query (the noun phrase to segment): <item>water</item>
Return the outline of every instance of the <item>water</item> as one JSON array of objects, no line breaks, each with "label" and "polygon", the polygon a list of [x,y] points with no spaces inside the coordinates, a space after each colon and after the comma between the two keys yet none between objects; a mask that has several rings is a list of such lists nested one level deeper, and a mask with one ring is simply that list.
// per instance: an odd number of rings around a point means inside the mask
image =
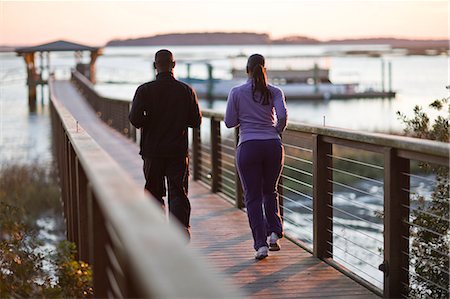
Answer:
[{"label": "water", "polygon": [[[396,99],[362,99],[319,101],[288,101],[288,105],[290,120],[318,125],[322,125],[325,116],[326,125],[350,129],[377,132],[400,132],[404,125],[397,119],[396,112],[401,111],[411,116],[414,105],[426,106],[435,99],[447,96],[448,92],[445,88],[449,83],[448,67],[449,59],[444,56],[397,56],[385,54],[384,60],[392,62],[392,87],[397,93]],[[344,46],[292,46],[276,45],[272,46],[257,46],[171,47],[178,62],[174,75],[184,78],[187,74],[185,61],[198,61],[191,66],[191,77],[207,78],[207,69],[203,61],[210,61],[214,67],[214,77],[229,79],[231,68],[245,68],[245,57],[231,58],[238,55],[258,52],[267,56],[267,68],[279,69],[292,68],[311,68],[316,61],[320,66],[330,68],[330,79],[335,83],[344,83],[357,82],[366,87],[381,88],[381,58],[354,57],[303,58],[299,55],[319,55],[348,48]],[[135,47],[131,48],[105,48],[105,55],[98,60],[98,80],[105,82],[115,81],[120,82],[127,81],[133,84],[98,84],[97,89],[107,96],[131,100],[138,84],[154,78],[151,66],[153,55],[159,47]],[[203,106],[221,111],[225,111],[225,100],[212,102],[200,101]],[[385,86],[388,87],[387,64]],[[434,111],[426,110],[434,117]]]},{"label": "water", "polygon": [[[396,118],[396,110],[411,116],[414,105],[427,106],[433,99],[448,96],[445,86],[449,84],[448,66],[449,57],[399,56],[385,55],[384,59],[392,63],[393,71],[392,82],[397,94],[396,99],[362,99],[319,101],[288,101],[289,120],[318,125],[322,125],[325,116],[326,125],[358,130],[381,132],[400,132],[404,125]],[[381,58],[355,57],[304,58],[293,56],[310,55],[319,55],[331,51],[342,50],[345,46],[278,46],[239,46],[171,47],[178,62],[174,75],[180,77],[186,77],[185,61],[196,61],[191,67],[192,77],[207,78],[207,71],[203,61],[208,60],[214,65],[214,76],[225,79],[230,78],[229,72],[232,67],[241,68],[245,65],[245,58],[229,58],[241,54],[260,53],[267,56],[268,68],[309,68],[316,62],[323,67],[329,67],[331,80],[336,83],[358,82],[365,86],[379,87],[381,79]],[[38,107],[36,112],[29,112],[27,90],[25,83],[25,66],[21,58],[12,53],[0,53],[0,164],[13,161],[23,163],[38,161],[44,163],[52,162],[51,147],[51,136],[47,90],[38,91]],[[106,96],[131,100],[138,85],[155,77],[151,65],[154,54],[159,47],[134,47],[130,48],[106,48],[103,56],[97,60],[97,89]],[[346,248],[347,252],[335,252],[349,263],[345,264],[353,271],[352,265],[356,265],[363,270],[360,274],[379,287],[383,275],[376,268],[382,261],[382,254],[366,254],[362,251],[352,248],[350,243],[367,244],[370,251],[377,253],[383,243],[366,241],[366,237],[382,240],[382,232],[367,228],[362,221],[346,219],[343,217],[339,219],[344,225],[357,228],[367,236],[348,234],[349,230],[343,230],[343,226],[335,226],[334,230],[348,239],[347,241],[338,238],[334,239],[335,245]],[[67,78],[69,74],[68,70],[74,63],[73,55],[65,53],[51,53],[51,62],[55,67],[57,78]],[[298,212],[291,217],[302,226],[300,230],[286,222],[286,227],[303,239],[313,236],[305,228],[311,227],[311,214]],[[376,210],[382,210],[382,202],[369,197],[341,192],[340,195],[356,200]],[[226,102],[222,100],[208,101],[200,99],[201,106],[224,111]],[[348,203],[336,200],[335,203],[345,210]],[[380,196],[380,190],[371,190],[372,194]],[[122,84],[114,84],[104,83],[109,81],[122,82]],[[429,193],[429,188],[424,188],[424,192]],[[307,201],[296,200],[306,205]],[[374,217],[367,214],[360,217]],[[351,211],[359,211],[353,206]],[[364,265],[361,260],[370,262]],[[437,115],[431,111],[432,117]],[[357,187],[365,189],[362,185]]]}]

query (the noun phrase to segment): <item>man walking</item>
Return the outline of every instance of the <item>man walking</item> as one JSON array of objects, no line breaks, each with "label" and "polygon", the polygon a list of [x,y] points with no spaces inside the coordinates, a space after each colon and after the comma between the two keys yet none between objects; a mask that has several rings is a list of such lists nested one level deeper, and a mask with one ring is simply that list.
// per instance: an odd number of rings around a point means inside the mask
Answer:
[{"label": "man walking", "polygon": [[185,229],[189,239],[190,238],[189,225],[191,207],[188,197],[188,127],[197,128],[201,123],[201,115],[196,94],[192,88],[174,78],[173,71],[175,64],[172,53],[168,50],[163,49],[158,51],[155,56],[154,67],[157,71],[156,80],[142,84],[137,88],[129,116],[130,122],[137,128],[142,128],[140,147],[140,153],[144,161],[144,173],[146,181],[145,187],[159,202],[164,207],[163,197],[165,193],[165,178],[167,178],[168,199],[169,211],[181,224]]}]

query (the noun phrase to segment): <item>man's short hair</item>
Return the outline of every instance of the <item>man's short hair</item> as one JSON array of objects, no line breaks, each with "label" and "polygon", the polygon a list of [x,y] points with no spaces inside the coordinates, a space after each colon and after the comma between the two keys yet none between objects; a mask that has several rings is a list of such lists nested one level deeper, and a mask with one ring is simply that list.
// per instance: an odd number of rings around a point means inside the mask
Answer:
[{"label": "man's short hair", "polygon": [[168,66],[172,63],[174,62],[173,55],[169,50],[165,49],[160,49],[162,50],[157,51],[155,55],[155,62],[157,65],[164,66]]}]

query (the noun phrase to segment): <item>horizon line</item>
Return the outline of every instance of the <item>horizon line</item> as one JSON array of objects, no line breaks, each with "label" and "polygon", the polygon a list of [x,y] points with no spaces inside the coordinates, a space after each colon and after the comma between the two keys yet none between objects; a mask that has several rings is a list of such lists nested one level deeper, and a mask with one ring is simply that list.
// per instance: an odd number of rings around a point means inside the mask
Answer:
[{"label": "horizon line", "polygon": [[[189,32],[177,32],[157,33],[152,35],[148,35],[135,37],[112,37],[108,39],[108,41],[101,46],[105,46],[112,41],[122,41],[146,38],[150,38],[158,36],[171,35],[204,34],[250,34],[267,35],[271,41],[276,41],[294,37],[301,37],[317,41],[321,43],[333,41],[354,40],[381,39],[395,39],[399,40],[422,41],[450,41],[450,37],[432,37],[434,38],[420,36],[416,37],[408,37],[392,35],[376,35],[370,36],[348,37],[321,39],[306,35],[286,35],[274,38],[269,33],[249,31],[191,31]],[[36,44],[44,44],[60,40],[64,40],[83,44],[84,42],[68,38],[61,37],[50,40],[46,40]],[[33,45],[27,44],[0,44],[0,47],[27,47]]]}]

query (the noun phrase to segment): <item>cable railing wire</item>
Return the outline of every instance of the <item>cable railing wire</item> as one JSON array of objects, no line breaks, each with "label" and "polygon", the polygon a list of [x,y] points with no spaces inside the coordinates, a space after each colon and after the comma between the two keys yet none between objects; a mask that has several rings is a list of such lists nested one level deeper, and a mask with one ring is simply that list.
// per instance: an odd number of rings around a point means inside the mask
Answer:
[{"label": "cable railing wire", "polygon": [[426,278],[413,272],[409,271],[410,270],[403,267],[402,266],[402,270],[407,271],[409,274],[414,276],[425,281],[430,284],[437,288],[446,292],[448,292],[448,289]]},{"label": "cable railing wire", "polygon": [[335,159],[340,160],[357,164],[373,168],[381,170],[384,170],[384,167],[373,164],[360,161],[347,158],[337,156],[333,155],[327,154],[328,157]]},{"label": "cable railing wire", "polygon": [[402,172],[401,174],[406,176],[415,178],[428,181],[434,183],[436,183],[436,180],[435,179],[431,179],[423,176],[413,174]]},{"label": "cable railing wire", "polygon": [[353,191],[361,193],[372,197],[377,198],[381,200],[385,200],[384,199],[382,196],[374,194],[372,194],[368,192],[345,184],[332,180],[328,180],[328,182],[330,182],[336,185],[343,187],[347,189],[353,190]]},{"label": "cable railing wire", "polygon": [[328,229],[327,230],[328,232],[333,233],[333,236],[338,238],[346,240],[348,242],[352,243],[354,245],[359,247],[359,248],[364,250],[369,253],[378,257],[382,258],[382,256],[378,253],[372,251],[364,247],[359,244],[356,243],[351,240],[340,235],[336,234],[332,231]]},{"label": "cable railing wire", "polygon": [[283,184],[279,184],[279,186],[298,195],[302,196],[311,200],[313,200],[313,197],[311,196],[296,190],[289,187]]},{"label": "cable railing wire", "polygon": [[363,272],[355,266],[350,263],[344,259],[338,256],[334,255],[333,258],[339,260],[344,263],[346,267],[350,267],[356,270],[356,272],[360,273],[368,277],[369,277],[375,281],[376,281],[381,284],[383,283],[383,282],[376,278],[372,276],[365,272]]},{"label": "cable railing wire", "polygon": [[313,177],[313,174],[309,172],[305,171],[304,170],[289,166],[290,165],[284,165],[283,167],[284,169],[288,169],[294,171],[308,176]]},{"label": "cable railing wire", "polygon": [[312,189],[313,188],[312,184],[309,184],[305,182],[301,181],[286,175],[282,174],[281,177],[285,179],[287,179],[291,181],[304,186]]},{"label": "cable railing wire", "polygon": [[221,147],[222,147],[231,151],[235,151],[235,148],[231,146],[226,145],[223,143],[222,142]]},{"label": "cable railing wire", "polygon": [[285,154],[285,158],[293,159],[293,160],[305,163],[311,165],[313,164],[313,162],[305,159],[300,158],[287,154]]},{"label": "cable railing wire", "polygon": [[357,229],[351,227],[347,225],[342,223],[331,217],[327,217],[328,219],[333,221],[333,223],[335,223],[348,229],[354,232],[356,232],[381,244],[384,244],[383,240],[380,240],[374,237],[364,233]]},{"label": "cable railing wire", "polygon": [[360,217],[345,211],[336,207],[332,205],[327,205],[327,206],[344,214],[358,220],[366,223],[370,225],[372,229],[377,229],[381,232],[383,232],[383,225],[377,224],[369,221]]},{"label": "cable railing wire", "polygon": [[361,176],[357,174],[351,173],[346,171],[331,167],[326,167],[330,170],[334,171],[347,175],[358,178],[364,180],[368,181],[381,185],[383,185],[383,182],[372,178]]},{"label": "cable railing wire", "polygon": [[279,194],[281,195],[279,196],[283,198],[283,199],[293,203],[294,204],[302,207],[306,209],[312,213],[313,211],[313,209],[305,205],[303,205],[303,204],[288,197],[284,195]]},{"label": "cable railing wire", "polygon": [[[445,270],[437,265],[436,264],[432,264],[431,267],[432,267],[439,270],[439,271],[443,272],[448,275],[450,275],[450,272]],[[403,251],[401,253],[409,258],[410,254]],[[410,266],[413,267],[417,263],[410,263]]]},{"label": "cable railing wire", "polygon": [[[290,209],[285,206],[283,206],[283,209],[286,210],[292,214],[298,215],[299,213]],[[313,224],[313,221],[312,220],[305,217],[302,218],[302,219],[312,224]]]},{"label": "cable railing wire", "polygon": [[359,207],[370,211],[375,213],[379,213],[381,212],[381,208],[380,210],[374,209],[366,205],[355,200],[352,200],[342,195],[331,192],[328,192],[328,194],[339,199],[345,200],[346,201],[354,205]]},{"label": "cable railing wire", "polygon": [[292,145],[293,144],[284,143],[283,145],[286,147],[288,147],[301,150],[304,151],[312,153],[313,151],[310,149],[298,146]]},{"label": "cable railing wire", "polygon": [[[421,210],[415,209],[417,210],[412,210],[412,211],[430,216],[443,221],[448,222],[450,223],[450,219],[447,219],[435,214],[427,212],[428,211]],[[412,207],[409,205],[402,205],[402,207],[407,208],[409,210],[411,210]]]},{"label": "cable railing wire", "polygon": [[228,169],[221,166],[219,168],[221,171],[226,173],[232,176],[233,176],[236,174],[232,171],[231,171]]},{"label": "cable railing wire", "polygon": [[[329,244],[334,248],[332,249],[336,248],[344,252],[354,258],[365,264],[378,271],[379,271],[378,267],[376,267],[372,265],[366,261],[352,254],[345,249],[342,248],[338,246],[334,243],[330,242],[326,242]],[[337,254],[332,252],[333,256]],[[378,280],[376,280],[381,283],[383,282]],[[348,260],[347,263],[350,263]]]},{"label": "cable railing wire", "polygon": [[420,229],[422,229],[437,236],[445,238],[448,236],[439,233],[430,229],[424,227],[413,223],[409,221],[403,220],[403,223],[407,224],[411,226],[416,227]]},{"label": "cable railing wire", "polygon": [[221,180],[222,179],[233,184],[235,184],[235,181],[234,180],[224,176],[221,176]]},{"label": "cable railing wire", "polygon": [[[443,256],[447,256],[450,257],[450,253],[444,253],[440,251],[435,249],[435,248],[430,247],[430,245],[429,243],[421,242],[417,241],[416,239],[415,242],[419,242],[419,243],[422,246],[428,247],[431,250]],[[402,236],[403,239],[409,241],[411,241],[410,238],[406,237],[407,236]]]}]

